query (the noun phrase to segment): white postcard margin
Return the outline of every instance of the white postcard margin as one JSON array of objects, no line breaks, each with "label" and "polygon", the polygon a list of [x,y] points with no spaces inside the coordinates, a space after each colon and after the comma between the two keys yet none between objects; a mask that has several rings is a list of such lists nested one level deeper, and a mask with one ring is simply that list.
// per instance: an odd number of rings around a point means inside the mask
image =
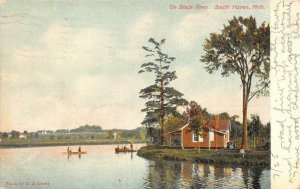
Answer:
[{"label": "white postcard margin", "polygon": [[300,88],[299,84],[300,80],[300,31],[299,26],[300,20],[299,16],[300,12],[300,0],[270,0],[271,22],[271,70],[270,74],[271,82],[271,145],[272,143],[271,152],[271,188],[281,189],[283,188],[294,189],[292,188],[300,189],[300,167],[299,163],[300,143],[300,135],[299,131],[300,113],[299,92]]}]

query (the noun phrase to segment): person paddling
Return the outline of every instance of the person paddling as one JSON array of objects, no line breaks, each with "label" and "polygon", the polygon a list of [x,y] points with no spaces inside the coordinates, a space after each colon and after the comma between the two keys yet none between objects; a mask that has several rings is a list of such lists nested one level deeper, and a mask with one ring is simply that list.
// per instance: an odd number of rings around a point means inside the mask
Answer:
[{"label": "person paddling", "polygon": [[79,147],[78,150],[79,154],[81,151],[81,147]]},{"label": "person paddling", "polygon": [[130,150],[133,150],[133,145],[134,144],[130,143]]}]

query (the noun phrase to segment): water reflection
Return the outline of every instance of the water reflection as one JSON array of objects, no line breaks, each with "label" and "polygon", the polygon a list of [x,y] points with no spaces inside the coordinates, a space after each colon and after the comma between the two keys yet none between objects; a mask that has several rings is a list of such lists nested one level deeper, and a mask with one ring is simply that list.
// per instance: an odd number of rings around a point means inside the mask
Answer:
[{"label": "water reflection", "polygon": [[[94,189],[105,188],[109,189],[120,188],[149,188],[153,189],[168,188],[172,189],[181,188],[262,188],[270,188],[270,169],[266,169],[258,167],[238,167],[204,164],[196,164],[184,162],[160,161],[150,161],[137,156],[136,153],[125,153],[115,154],[114,145],[94,145],[84,147],[88,154],[73,154],[68,156],[65,152],[66,147],[25,148],[17,149],[0,149],[0,185],[8,181],[25,182],[40,181],[45,182],[49,182],[50,186],[44,188],[65,188],[80,189],[85,188]],[[32,187],[9,187],[12,189],[28,189]]]},{"label": "water reflection", "polygon": [[78,159],[81,159],[81,154],[67,154],[67,158],[69,162],[70,158],[70,157],[74,157],[75,155],[75,157],[78,156]]},{"label": "water reflection", "polygon": [[260,167],[239,167],[219,165],[200,164],[196,164],[185,162],[151,161],[148,167],[148,173],[145,179],[144,184],[145,188],[202,188],[270,188],[269,169],[264,168]]}]

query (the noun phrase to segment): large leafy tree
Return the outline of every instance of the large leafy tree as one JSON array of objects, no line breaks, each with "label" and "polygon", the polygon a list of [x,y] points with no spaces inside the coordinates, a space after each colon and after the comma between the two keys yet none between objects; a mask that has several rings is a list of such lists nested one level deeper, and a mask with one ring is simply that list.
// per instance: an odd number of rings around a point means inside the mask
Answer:
[{"label": "large leafy tree", "polygon": [[267,125],[264,125],[262,133],[262,137],[263,136],[265,137],[263,138],[270,139],[271,131],[271,127],[270,129],[271,126],[269,121],[268,123],[265,124]]},{"label": "large leafy tree", "polygon": [[248,126],[249,134],[248,132],[249,136],[252,136],[253,141],[253,145],[255,149],[255,141],[256,137],[260,135],[261,134],[262,134],[263,129],[264,129],[259,116],[256,114],[252,114],[250,117],[251,119]]},{"label": "large leafy tree", "polygon": [[190,118],[189,123],[190,128],[196,133],[202,135],[202,132],[205,127],[208,123],[210,119],[211,116],[212,118],[212,115],[208,113],[206,108],[203,108],[194,101],[191,101],[189,105],[190,106],[189,113]]},{"label": "large leafy tree", "polygon": [[141,69],[139,73],[149,72],[153,73],[155,77],[153,84],[145,88],[140,90],[140,97],[148,100],[145,104],[146,108],[142,109],[142,112],[146,112],[146,116],[142,124],[151,127],[155,127],[159,126],[160,130],[160,143],[163,144],[164,142],[164,123],[166,116],[171,115],[179,115],[176,107],[188,104],[186,100],[181,97],[184,95],[172,87],[170,87],[170,83],[177,78],[175,71],[170,71],[170,65],[175,59],[175,57],[172,57],[162,51],[162,46],[165,42],[165,38],[159,42],[152,38],[147,41],[150,43],[149,47],[145,46],[142,47],[146,53],[145,58],[146,56],[147,61],[141,65]]},{"label": "large leafy tree", "polygon": [[166,118],[165,125],[165,132],[169,132],[177,130],[184,126],[185,122],[186,124],[184,117],[182,116],[178,116],[170,115]]},{"label": "large leafy tree", "polygon": [[238,145],[238,138],[242,136],[242,125],[237,119],[240,117],[236,115],[230,117],[231,126],[230,135],[231,138],[234,142],[234,147],[237,147]]},{"label": "large leafy tree", "polygon": [[258,27],[256,20],[251,16],[247,18],[239,17],[235,17],[231,20],[229,20],[227,26],[226,24],[220,33],[211,33],[209,38],[205,42],[203,46],[205,53],[200,60],[206,64],[206,70],[210,73],[219,70],[221,71],[221,75],[226,77],[234,74],[238,75],[242,84],[243,96],[242,100],[243,104],[243,132],[242,149],[248,149],[247,114],[248,104],[253,97],[255,96],[268,94],[270,62],[270,28],[268,24],[263,23]]},{"label": "large leafy tree", "polygon": [[261,134],[262,134],[263,127],[263,123],[262,125],[260,118],[257,114],[252,114],[250,117],[250,121],[248,126],[249,132],[249,136],[257,136]]}]

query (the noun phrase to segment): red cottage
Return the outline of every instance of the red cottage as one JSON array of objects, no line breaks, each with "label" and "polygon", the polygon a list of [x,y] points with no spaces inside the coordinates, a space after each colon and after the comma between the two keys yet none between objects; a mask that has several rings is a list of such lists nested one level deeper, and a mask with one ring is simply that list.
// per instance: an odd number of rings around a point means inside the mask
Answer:
[{"label": "red cottage", "polygon": [[180,129],[176,131],[170,132],[167,135],[167,141],[169,145],[173,147],[190,148],[224,148],[227,146],[227,142],[229,142],[229,138],[230,120],[220,120],[218,115],[216,115],[213,120],[210,120],[206,126],[204,128],[201,136],[193,132],[189,126],[189,124],[187,124]]}]

